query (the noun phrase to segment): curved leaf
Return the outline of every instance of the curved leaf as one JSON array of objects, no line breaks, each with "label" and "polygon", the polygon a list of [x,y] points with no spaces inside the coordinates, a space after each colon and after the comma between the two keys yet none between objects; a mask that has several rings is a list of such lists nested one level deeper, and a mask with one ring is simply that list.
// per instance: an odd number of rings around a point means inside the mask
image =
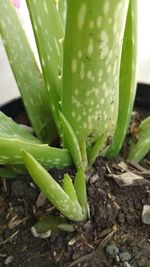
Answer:
[{"label": "curved leaf", "polygon": [[85,220],[87,216],[87,201],[86,184],[86,179],[84,171],[84,168],[80,168],[77,172],[74,182],[74,189],[75,187],[77,197],[80,204],[84,212]]},{"label": "curved leaf", "polygon": [[67,120],[61,112],[59,112],[60,117],[63,131],[64,136],[66,141],[71,154],[75,165],[77,169],[81,167],[83,165],[82,160],[82,159],[81,153],[78,141],[74,131],[73,130],[71,126]]},{"label": "curved leaf", "polygon": [[24,102],[25,107],[32,125],[38,137],[45,142],[49,143],[55,138],[57,133],[56,129],[50,110],[47,95],[44,84],[43,78],[36,63],[33,53],[30,47],[24,31],[21,25],[15,9],[12,5],[12,1],[8,0],[0,0],[0,31],[11,66],[17,83]]},{"label": "curved leaf", "polygon": [[119,109],[117,127],[112,143],[107,152],[107,157],[112,157],[117,156],[122,146],[127,131],[135,97],[136,89],[136,65],[137,43],[137,1],[130,1],[128,12],[124,37],[123,42],[123,46],[121,64],[120,74],[119,105]]},{"label": "curved leaf", "polygon": [[18,139],[22,140],[35,143],[41,143],[41,141],[31,134],[27,129],[20,125],[14,122],[11,118],[7,117],[4,113],[0,112],[0,138],[8,138],[13,139],[20,138]]},{"label": "curved leaf", "polygon": [[56,8],[54,1],[50,0],[49,1],[43,0],[38,1],[38,0],[31,1],[27,0],[27,4],[30,15],[33,28],[37,45],[38,50],[41,64],[45,81],[47,92],[48,93],[50,106],[53,117],[58,128],[60,130],[59,120],[58,115],[58,111],[60,107],[59,103],[61,95],[61,81],[60,77],[62,72],[62,46],[60,40],[63,38],[64,34],[62,25],[59,14]]},{"label": "curved leaf", "polygon": [[23,151],[22,155],[26,166],[28,170],[34,181],[45,195],[60,212],[68,218],[72,220],[77,221],[83,220],[83,213],[81,208],[78,202],[72,200],[68,195],[61,187],[52,177],[33,157],[32,155],[25,151]]},{"label": "curved leaf", "polygon": [[3,164],[10,165],[8,164],[14,165],[18,164],[22,166],[23,162],[21,154],[23,150],[27,150],[39,161],[46,167],[48,168],[55,167],[62,168],[67,166],[71,166],[73,164],[71,158],[70,154],[68,150],[51,147],[46,144],[37,144],[26,141],[19,139],[1,138],[0,136],[0,164],[5,165]]},{"label": "curved leaf", "polygon": [[74,187],[74,186],[70,177],[68,174],[66,174],[64,175],[63,184],[63,188],[64,190],[69,196],[73,201],[78,201]]}]

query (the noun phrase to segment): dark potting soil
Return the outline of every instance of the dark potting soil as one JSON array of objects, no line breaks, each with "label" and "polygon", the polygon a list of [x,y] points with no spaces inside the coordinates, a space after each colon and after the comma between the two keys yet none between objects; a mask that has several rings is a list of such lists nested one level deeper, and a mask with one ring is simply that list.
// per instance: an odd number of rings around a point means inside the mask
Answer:
[{"label": "dark potting soil", "polygon": [[[139,165],[135,165],[130,162],[125,162],[122,157],[126,153],[128,140],[124,146],[121,156],[114,160],[107,160],[102,158],[98,158],[89,175],[87,185],[88,195],[88,199],[90,210],[90,217],[86,223],[72,223],[74,226],[74,231],[69,233],[61,231],[56,233],[52,233],[50,237],[45,239],[34,237],[30,230],[32,226],[43,214],[53,214],[57,212],[48,201],[40,207],[37,206],[37,200],[40,192],[33,183],[30,177],[25,176],[7,180],[2,178],[0,181],[0,266],[17,267],[53,267],[58,266],[63,267],[68,266],[96,267],[121,266],[128,267],[132,266],[137,267],[150,267],[150,225],[143,223],[142,218],[143,205],[150,205],[150,155]],[[140,183],[136,182],[134,185],[122,186],[114,179],[116,175],[120,175],[125,172],[126,167],[130,171],[137,175],[141,174],[146,180]],[[57,179],[61,179],[64,173],[68,172],[72,175],[74,171],[70,169],[65,170],[51,170],[50,173]],[[134,132],[132,128],[132,135],[136,134]],[[145,169],[140,169],[142,165]]]}]

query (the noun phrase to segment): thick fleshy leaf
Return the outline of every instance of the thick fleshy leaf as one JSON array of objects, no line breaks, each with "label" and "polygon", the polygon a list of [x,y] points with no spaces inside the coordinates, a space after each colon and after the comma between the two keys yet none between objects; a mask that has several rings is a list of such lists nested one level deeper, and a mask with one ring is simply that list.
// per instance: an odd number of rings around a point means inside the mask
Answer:
[{"label": "thick fleshy leaf", "polygon": [[73,232],[74,230],[74,226],[72,224],[64,223],[65,224],[60,224],[58,225],[58,229],[64,231],[69,232]]},{"label": "thick fleshy leaf", "polygon": [[96,141],[100,135],[105,134],[106,138],[110,135],[112,136],[116,127],[118,111],[119,89],[119,77],[122,42],[125,26],[129,0],[112,0],[114,1],[102,0],[96,1],[90,0],[86,1],[82,0],[73,1],[69,0],[67,2],[67,13],[66,28],[64,44],[63,80],[62,101],[62,110],[64,115],[72,126],[77,136],[79,141],[87,139],[87,143],[92,143]]},{"label": "thick fleshy leaf", "polygon": [[18,139],[22,140],[35,143],[41,143],[41,141],[32,135],[27,129],[20,125],[14,122],[11,118],[7,117],[4,113],[0,112],[0,138],[4,138],[15,139],[20,138]]},{"label": "thick fleshy leaf", "polygon": [[77,169],[81,167],[83,165],[82,160],[81,152],[80,149],[78,141],[75,133],[72,128],[70,124],[61,112],[59,114],[62,126],[63,132],[64,137],[67,144],[67,146],[71,154],[75,165]]},{"label": "thick fleshy leaf", "polygon": [[0,178],[15,178],[18,174],[22,174],[23,172],[19,170],[19,168],[17,169],[16,167],[8,166],[1,166],[0,164]]},{"label": "thick fleshy leaf", "polygon": [[45,0],[32,0],[34,1],[26,0],[29,11],[32,23],[36,41],[43,73],[46,85],[47,91],[49,95],[50,106],[53,116],[58,128],[60,129],[59,124],[58,111],[60,107],[59,103],[61,95],[61,85],[62,63],[62,45],[60,40],[63,38],[64,34],[62,25],[61,20],[54,1],[50,0],[49,1]]},{"label": "thick fleshy leaf", "polygon": [[[17,124],[10,118],[1,112],[0,113],[0,164],[5,165],[15,165],[13,166],[2,166],[3,170],[3,173],[1,168],[0,170],[0,176],[5,174],[8,178],[9,173],[13,175],[15,173],[25,173],[25,168],[23,168],[23,162],[21,152],[24,149],[28,149],[28,151],[32,152],[34,156],[48,168],[52,167],[56,167],[63,168],[64,166],[68,166],[72,165],[71,156],[67,150],[59,149],[51,147],[44,145],[26,129],[22,126]],[[20,166],[21,164],[21,170],[19,166]]]},{"label": "thick fleshy leaf", "polygon": [[40,237],[46,237],[46,235],[47,233],[56,232],[58,231],[58,225],[64,223],[65,223],[65,218],[53,216],[51,215],[46,215],[44,216],[35,224],[34,225],[31,229],[32,232],[35,236]]},{"label": "thick fleshy leaf", "polygon": [[150,116],[149,116],[143,120],[140,125],[140,129],[142,129],[144,131],[150,131]]},{"label": "thick fleshy leaf", "polygon": [[25,34],[15,10],[10,0],[0,0],[0,31],[11,66],[17,83],[24,102],[25,107],[32,125],[38,137],[45,142],[49,142],[56,137],[56,130],[51,114],[50,110],[46,91],[44,83],[43,78],[39,70]]},{"label": "thick fleshy leaf", "polygon": [[84,219],[84,215],[80,206],[78,202],[72,200],[68,195],[61,187],[52,177],[33,157],[32,155],[25,151],[24,150],[22,154],[26,166],[28,170],[34,181],[49,200],[60,212],[68,218],[75,221],[79,221]]},{"label": "thick fleshy leaf", "polygon": [[88,155],[88,168],[91,167],[94,162],[99,155],[105,143],[104,140],[105,142],[105,136],[103,135],[101,136],[100,136],[93,146],[89,148]]},{"label": "thick fleshy leaf", "polygon": [[128,159],[131,160],[138,162],[143,159],[150,150],[150,116],[143,121],[139,127],[139,128],[141,131],[139,132],[138,139],[137,143],[132,143],[131,147],[130,148]]},{"label": "thick fleshy leaf", "polygon": [[63,188],[64,190],[69,196],[73,201],[78,201],[77,198],[76,193],[74,187],[74,186],[70,177],[68,174],[66,174],[64,175],[63,184]]},{"label": "thick fleshy leaf", "polygon": [[84,212],[85,218],[86,220],[87,214],[87,201],[86,184],[86,179],[84,171],[84,168],[80,168],[77,172],[74,183],[74,189],[75,187],[77,197],[80,204]]},{"label": "thick fleshy leaf", "polygon": [[136,88],[136,65],[137,43],[137,1],[131,1],[129,6],[127,19],[123,42],[123,46],[121,62],[120,77],[119,88],[120,86],[119,97],[119,109],[117,127],[112,143],[107,152],[107,157],[112,157],[116,156],[119,152],[122,146],[127,131],[132,110],[135,96]]},{"label": "thick fleshy leaf", "polygon": [[82,139],[82,141],[81,139],[79,144],[81,153],[82,161],[82,168],[83,166],[85,170],[86,169],[88,164],[88,160],[87,151],[86,141]]},{"label": "thick fleshy leaf", "polygon": [[59,0],[58,3],[58,9],[61,19],[62,23],[65,29],[66,20],[67,8],[67,0]]},{"label": "thick fleshy leaf", "polygon": [[70,154],[68,150],[51,147],[46,144],[37,144],[32,142],[26,141],[20,139],[1,138],[0,136],[0,165],[16,165],[18,164],[22,166],[23,162],[21,154],[23,150],[27,150],[40,162],[46,167],[48,168],[55,167],[62,168],[66,166],[70,166],[73,164],[71,158]]},{"label": "thick fleshy leaf", "polygon": [[50,233],[55,233],[60,231],[61,230],[69,232],[72,232],[74,229],[73,225],[66,223],[66,219],[65,218],[61,216],[61,217],[50,215],[44,215],[31,229],[31,230],[34,236],[40,238],[47,238],[52,234]]}]

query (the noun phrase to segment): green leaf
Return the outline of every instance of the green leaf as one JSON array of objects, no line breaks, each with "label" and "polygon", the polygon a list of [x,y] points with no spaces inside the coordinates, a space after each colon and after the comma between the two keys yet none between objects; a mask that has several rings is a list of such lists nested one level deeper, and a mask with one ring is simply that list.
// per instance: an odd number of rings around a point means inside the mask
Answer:
[{"label": "green leaf", "polygon": [[59,120],[58,115],[58,111],[60,107],[59,103],[61,95],[61,84],[62,62],[62,46],[60,40],[63,38],[64,34],[62,25],[59,14],[56,8],[54,1],[50,0],[51,1],[42,0],[38,1],[38,0],[31,1],[27,0],[27,4],[30,15],[33,28],[37,45],[38,50],[41,64],[45,81],[47,91],[49,96],[49,100],[50,106],[54,119],[59,130],[60,130]]},{"label": "green leaf", "polygon": [[80,140],[79,146],[80,146],[81,155],[82,159],[82,165],[84,168],[85,170],[87,168],[88,162],[87,153],[87,149],[85,140]]},{"label": "green leaf", "polygon": [[64,190],[69,196],[73,201],[78,201],[77,199],[76,192],[73,185],[72,181],[69,175],[67,174],[64,175],[63,184],[63,188]]},{"label": "green leaf", "polygon": [[77,221],[83,220],[84,216],[84,215],[80,206],[78,202],[72,200],[68,195],[61,187],[52,177],[33,157],[32,155],[25,151],[23,151],[22,156],[29,173],[32,177],[34,181],[49,200],[63,215],[72,220]]},{"label": "green leaf", "polygon": [[66,20],[67,8],[67,1],[65,0],[59,0],[58,3],[58,9],[61,19],[62,23],[65,29]]},{"label": "green leaf", "polygon": [[77,172],[74,182],[74,189],[75,187],[77,197],[80,204],[84,212],[85,218],[86,220],[87,216],[87,201],[86,184],[86,179],[84,171],[84,168],[80,168]]},{"label": "green leaf", "polygon": [[73,159],[75,165],[77,169],[81,167],[83,164],[82,162],[82,158],[78,141],[75,133],[70,124],[61,112],[59,112],[61,122],[63,131],[63,134],[67,143],[68,147]]},{"label": "green leaf", "polygon": [[37,144],[32,142],[26,141],[19,139],[0,137],[0,164],[5,165],[3,164],[10,165],[23,165],[23,162],[21,154],[23,150],[27,150],[39,161],[47,168],[55,167],[62,168],[67,166],[71,166],[73,164],[71,158],[70,153],[65,149],[60,149],[48,146],[47,144]]},{"label": "green leaf", "polygon": [[119,109],[117,127],[112,143],[107,152],[107,157],[112,157],[116,156],[119,152],[122,146],[127,131],[135,97],[136,87],[136,65],[137,43],[137,1],[131,1],[129,6],[127,19],[123,42],[122,56],[121,60],[120,79],[119,103]]},{"label": "green leaf", "polygon": [[138,140],[137,143],[132,143],[131,148],[130,146],[129,152],[128,159],[131,160],[138,162],[142,160],[147,154],[150,150],[150,116],[149,116],[141,123],[139,129],[141,129],[141,130],[138,136]]},{"label": "green leaf", "polygon": [[150,131],[150,116],[149,116],[143,120],[140,125],[140,129],[142,129],[144,131]]},{"label": "green leaf", "polygon": [[15,178],[18,174],[17,170],[13,170],[15,169],[8,167],[10,166],[1,166],[0,164],[0,178]]},{"label": "green leaf", "polygon": [[65,224],[60,224],[58,225],[58,229],[68,232],[73,232],[74,230],[74,228],[72,224],[64,223]]},{"label": "green leaf", "polygon": [[[1,112],[0,113],[0,164],[4,165],[15,165],[13,170],[11,166],[8,167],[12,169],[11,171],[11,172],[15,173],[15,171],[21,173],[25,173],[25,168],[23,168],[23,162],[21,154],[22,150],[26,149],[34,155],[38,160],[44,164],[44,166],[48,168],[53,167],[57,167],[61,168],[72,165],[71,156],[67,150],[59,149],[52,147],[50,147],[46,144],[42,144],[40,140],[33,136],[27,129],[22,126],[17,124],[10,118]],[[5,174],[1,172],[1,176]]]},{"label": "green leaf", "polygon": [[129,1],[127,0],[112,0],[114,1],[102,0],[97,1],[89,0],[90,1],[78,0],[75,1],[67,0],[67,12],[66,29],[64,43],[63,79],[62,98],[62,112],[72,127],[77,136],[78,140],[86,140],[88,144],[93,144],[100,135],[113,136],[116,127],[118,111],[119,79],[120,63],[123,37],[126,19]]},{"label": "green leaf", "polygon": [[46,238],[50,236],[51,232],[54,233],[59,231],[60,230],[66,231],[68,232],[72,232],[74,229],[73,225],[66,223],[66,219],[62,217],[55,216],[49,215],[44,215],[31,229],[33,234],[37,237]]},{"label": "green leaf", "polygon": [[93,146],[89,148],[88,155],[88,162],[89,160],[88,168],[90,168],[98,156],[104,145],[106,137],[103,135],[101,136],[100,136]]},{"label": "green leaf", "polygon": [[17,83],[24,102],[25,107],[32,125],[38,137],[45,142],[49,142],[48,143],[56,137],[56,130],[50,111],[47,95],[44,84],[43,78],[36,63],[35,59],[25,34],[15,10],[10,0],[0,0],[0,31],[11,66]]},{"label": "green leaf", "polygon": [[15,139],[20,138],[18,139],[22,140],[35,143],[41,143],[41,141],[32,135],[27,129],[20,125],[14,122],[11,118],[7,117],[4,113],[0,112],[0,138],[4,138]]},{"label": "green leaf", "polygon": [[44,237],[52,232],[57,232],[58,230],[58,228],[59,224],[63,224],[64,223],[65,225],[65,218],[53,216],[51,215],[46,215],[44,216],[31,228],[32,232],[35,236],[44,238]]}]

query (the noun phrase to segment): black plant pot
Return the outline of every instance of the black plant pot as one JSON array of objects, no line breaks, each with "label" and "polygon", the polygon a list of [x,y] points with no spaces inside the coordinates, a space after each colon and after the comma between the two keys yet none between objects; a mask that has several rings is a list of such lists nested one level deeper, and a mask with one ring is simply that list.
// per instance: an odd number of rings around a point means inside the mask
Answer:
[{"label": "black plant pot", "polygon": [[16,98],[18,99],[14,99],[9,102],[8,102],[0,107],[0,110],[8,116],[12,118],[13,119],[14,119],[24,111],[25,109],[21,98]]},{"label": "black plant pot", "polygon": [[[138,83],[137,87],[137,91],[135,101],[135,106],[138,107],[146,109],[150,109],[150,84],[148,84]],[[19,99],[15,99],[1,106],[0,109],[3,112],[8,116],[13,118],[14,119],[25,110],[24,107],[23,103],[21,99],[22,98],[17,98]]]},{"label": "black plant pot", "polygon": [[143,108],[150,109],[150,84],[148,84],[138,83],[137,87],[137,91],[135,101],[135,106]]}]

